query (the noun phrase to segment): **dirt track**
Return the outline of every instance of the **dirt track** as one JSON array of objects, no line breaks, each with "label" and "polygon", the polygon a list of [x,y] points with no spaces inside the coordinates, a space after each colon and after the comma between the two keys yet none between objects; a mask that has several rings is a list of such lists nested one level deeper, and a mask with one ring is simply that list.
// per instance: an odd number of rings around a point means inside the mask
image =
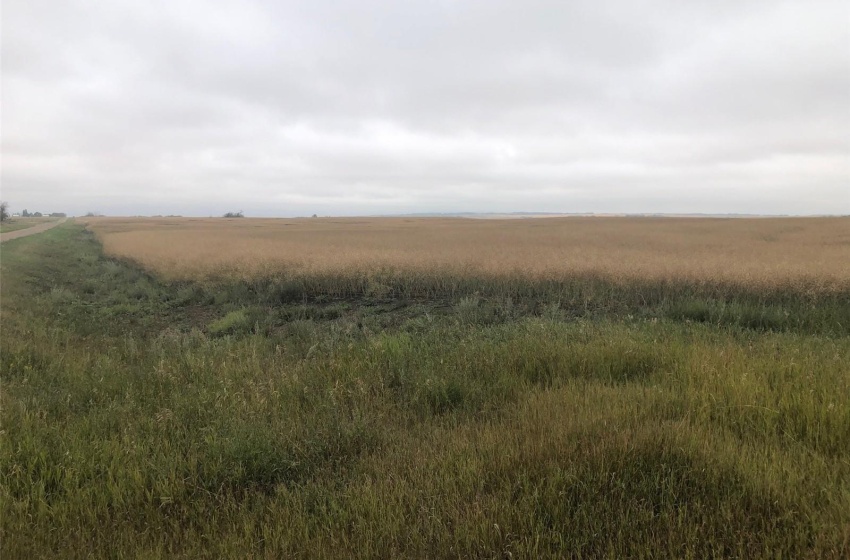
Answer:
[{"label": "dirt track", "polygon": [[65,222],[68,218],[63,218],[59,220],[37,225],[29,228],[22,229],[0,234],[0,242],[2,242],[43,232],[59,225]]}]

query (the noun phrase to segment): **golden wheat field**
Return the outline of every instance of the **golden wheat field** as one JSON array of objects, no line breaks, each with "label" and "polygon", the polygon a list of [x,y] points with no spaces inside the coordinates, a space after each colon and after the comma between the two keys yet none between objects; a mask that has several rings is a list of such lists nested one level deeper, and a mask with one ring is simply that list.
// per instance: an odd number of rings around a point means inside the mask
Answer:
[{"label": "golden wheat field", "polygon": [[592,274],[623,281],[634,279],[736,283],[751,286],[796,286],[825,291],[844,290],[850,288],[850,218],[764,218],[754,219],[571,217],[528,219],[397,218],[250,219],[132,218],[102,218],[88,220],[88,227],[97,235],[108,255],[131,260],[168,279],[200,279],[219,276],[245,278],[292,273],[338,273],[367,274],[373,270],[475,274],[519,274],[540,279]]}]

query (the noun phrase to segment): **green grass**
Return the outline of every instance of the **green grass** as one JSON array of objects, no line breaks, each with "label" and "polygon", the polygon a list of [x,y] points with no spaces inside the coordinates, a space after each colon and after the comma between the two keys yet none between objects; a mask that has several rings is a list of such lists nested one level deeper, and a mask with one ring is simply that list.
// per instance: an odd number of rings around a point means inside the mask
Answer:
[{"label": "green grass", "polygon": [[734,327],[762,331],[778,331],[843,336],[850,335],[850,292],[827,293],[804,286],[794,288],[780,285],[755,291],[733,284],[692,284],[680,281],[622,283],[595,276],[579,276],[556,280],[529,279],[519,275],[499,277],[407,273],[398,271],[374,271],[370,277],[353,276],[347,273],[263,278],[237,281],[211,280],[182,286],[186,293],[190,290],[196,301],[237,306],[257,305],[274,309],[288,309],[294,304],[324,306],[330,303],[343,304],[363,310],[388,305],[394,312],[402,304],[420,303],[438,311],[453,306],[460,314],[479,323],[512,320],[520,316],[558,315],[564,318],[653,318],[707,323],[719,327]]},{"label": "green grass", "polygon": [[[539,298],[479,288],[404,297],[391,289],[344,295],[277,279],[264,284],[167,285],[127,264],[104,258],[91,235],[71,224],[2,247],[2,285],[0,490],[3,557],[268,557],[459,558],[782,557],[843,558],[850,552],[850,341],[841,318],[845,302],[838,297],[816,301],[741,293],[717,297],[679,287],[636,287],[640,294],[589,281],[571,291],[561,286]],[[650,292],[658,296],[645,306],[632,305]]]}]

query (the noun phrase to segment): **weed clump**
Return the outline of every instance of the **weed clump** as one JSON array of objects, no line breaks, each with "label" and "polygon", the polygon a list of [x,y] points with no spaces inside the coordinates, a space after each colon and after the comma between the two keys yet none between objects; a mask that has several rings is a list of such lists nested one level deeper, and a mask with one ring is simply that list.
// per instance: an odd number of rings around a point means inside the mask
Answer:
[{"label": "weed clump", "polygon": [[246,309],[238,309],[228,313],[223,317],[211,323],[208,327],[208,332],[213,335],[223,335],[244,333],[249,331],[253,327]]}]

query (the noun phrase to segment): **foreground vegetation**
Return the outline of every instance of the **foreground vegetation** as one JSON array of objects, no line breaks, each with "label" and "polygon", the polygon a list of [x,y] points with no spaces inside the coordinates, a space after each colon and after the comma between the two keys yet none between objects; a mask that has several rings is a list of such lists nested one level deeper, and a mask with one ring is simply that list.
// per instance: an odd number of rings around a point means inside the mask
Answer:
[{"label": "foreground vegetation", "polygon": [[464,277],[423,279],[389,273],[363,280],[330,274],[163,281],[124,261],[106,258],[91,233],[68,223],[44,234],[4,244],[0,270],[2,290],[0,485],[3,557],[437,557],[476,558],[579,557],[846,557],[850,549],[850,348],[848,294],[748,290],[746,286],[653,282],[624,284],[591,275],[557,283]]}]

